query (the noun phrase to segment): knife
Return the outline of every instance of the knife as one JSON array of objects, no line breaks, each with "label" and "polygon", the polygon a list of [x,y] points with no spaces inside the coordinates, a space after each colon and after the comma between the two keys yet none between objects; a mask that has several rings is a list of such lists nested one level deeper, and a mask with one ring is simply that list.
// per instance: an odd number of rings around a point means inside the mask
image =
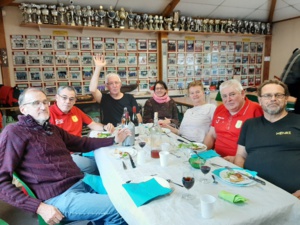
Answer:
[{"label": "knife", "polygon": [[127,152],[126,153],[128,154],[132,167],[132,168],[136,168],[136,167],[131,155]]},{"label": "knife", "polygon": [[177,140],[177,141],[182,142],[186,144],[190,144],[184,141],[185,140],[178,139]]},{"label": "knife", "polygon": [[123,169],[126,170],[127,168],[127,167],[124,161],[122,161]]},{"label": "knife", "polygon": [[227,166],[225,166],[226,169],[232,172],[234,172],[248,178],[257,182],[263,185],[267,185],[266,184],[264,181],[254,177],[247,174],[242,173],[232,169],[231,167]]}]

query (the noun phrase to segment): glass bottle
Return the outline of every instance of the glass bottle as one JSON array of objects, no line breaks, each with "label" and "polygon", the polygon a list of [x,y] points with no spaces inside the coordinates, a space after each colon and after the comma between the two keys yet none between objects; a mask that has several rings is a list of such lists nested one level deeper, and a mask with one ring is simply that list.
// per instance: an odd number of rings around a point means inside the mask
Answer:
[{"label": "glass bottle", "polygon": [[[122,142],[122,146],[134,146],[135,142],[135,127],[133,123],[132,123],[130,119],[129,112],[127,111],[125,117],[125,121],[124,128],[128,128],[131,132],[131,135],[126,137],[126,139]],[[123,109],[125,110],[125,108]],[[126,109],[127,110],[127,107]]]},{"label": "glass bottle", "polygon": [[139,134],[139,123],[136,113],[136,106],[133,106],[132,111],[133,112],[131,120],[134,124],[135,126],[135,136],[138,136]]},{"label": "glass bottle", "polygon": [[125,126],[126,120],[126,115],[128,111],[127,112],[127,107],[124,107],[123,113],[121,118],[121,122],[122,128]]},{"label": "glass bottle", "polygon": [[158,112],[155,112],[154,115],[154,121],[153,125],[150,130],[151,148],[151,157],[154,158],[159,158],[160,147],[161,141],[161,129],[158,123]]}]

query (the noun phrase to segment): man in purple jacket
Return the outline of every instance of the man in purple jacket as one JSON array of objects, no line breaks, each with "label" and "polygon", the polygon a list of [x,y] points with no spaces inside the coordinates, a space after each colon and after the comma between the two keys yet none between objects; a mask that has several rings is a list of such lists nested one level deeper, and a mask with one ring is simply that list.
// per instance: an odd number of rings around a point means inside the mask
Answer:
[{"label": "man in purple jacket", "polygon": [[[115,138],[100,139],[96,138],[79,137],[72,135],[58,127],[48,123],[49,117],[49,102],[45,94],[40,90],[33,88],[29,88],[22,93],[19,98],[19,107],[22,114],[17,123],[6,126],[0,136],[0,199],[16,207],[36,213],[42,216],[47,223],[52,225],[58,223],[62,220],[67,221],[88,220],[93,221],[97,224],[127,224],[116,210],[107,195],[102,195],[98,194],[89,186],[82,182],[83,175],[70,156],[70,152],[90,151],[102,147],[111,145],[115,142],[122,142],[131,132],[127,129],[119,130]],[[13,172],[16,172],[20,177],[33,191],[36,195],[37,199],[27,196],[19,189],[15,187],[12,183]]]}]

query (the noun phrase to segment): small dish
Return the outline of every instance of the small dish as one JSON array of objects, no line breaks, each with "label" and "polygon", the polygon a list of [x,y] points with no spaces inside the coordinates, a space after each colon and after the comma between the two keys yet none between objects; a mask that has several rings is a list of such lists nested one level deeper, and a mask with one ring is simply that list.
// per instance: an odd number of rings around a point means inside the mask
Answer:
[{"label": "small dish", "polygon": [[205,164],[206,160],[203,159],[199,157],[193,158],[193,157],[189,159],[189,162],[192,167],[198,169],[200,169],[201,166]]}]

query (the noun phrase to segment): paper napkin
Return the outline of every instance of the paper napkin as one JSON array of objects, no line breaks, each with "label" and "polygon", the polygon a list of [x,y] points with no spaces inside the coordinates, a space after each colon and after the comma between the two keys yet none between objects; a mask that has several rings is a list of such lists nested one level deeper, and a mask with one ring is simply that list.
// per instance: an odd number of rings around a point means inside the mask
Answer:
[{"label": "paper napkin", "polygon": [[144,182],[136,183],[127,183],[123,184],[124,189],[125,189],[132,199],[136,205],[138,207],[143,205],[160,196],[162,196],[168,194],[172,191],[170,188],[166,188],[162,186],[157,182],[155,178],[153,178],[149,180]]},{"label": "paper napkin", "polygon": [[208,150],[200,153],[197,154],[199,155],[194,154],[190,157],[195,158],[197,158],[199,156],[203,159],[207,160],[208,159],[219,156],[221,156],[213,150]]},{"label": "paper napkin", "polygon": [[219,192],[218,196],[220,197],[220,198],[232,203],[244,203],[248,201],[248,199],[238,194],[234,194],[223,190],[224,191]]}]

